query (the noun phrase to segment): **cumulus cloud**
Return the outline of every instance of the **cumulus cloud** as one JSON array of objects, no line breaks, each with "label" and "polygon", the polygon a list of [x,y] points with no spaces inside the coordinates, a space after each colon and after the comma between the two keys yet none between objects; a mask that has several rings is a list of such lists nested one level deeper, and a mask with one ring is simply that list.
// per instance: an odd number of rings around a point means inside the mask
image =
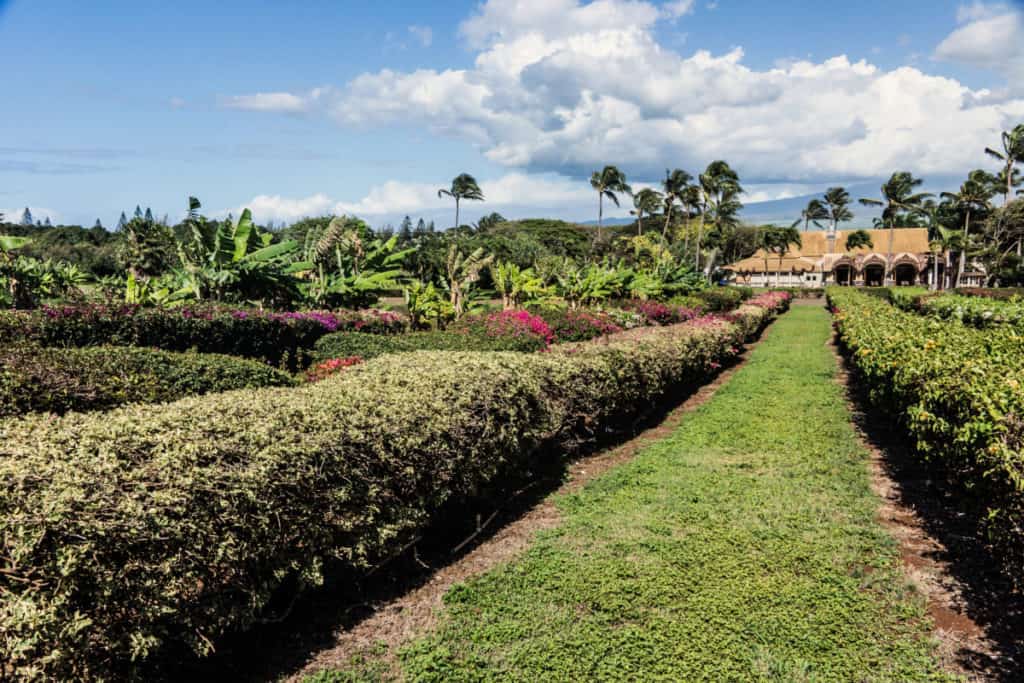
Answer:
[{"label": "cumulus cloud", "polygon": [[[292,222],[304,217],[331,214],[351,214],[375,220],[392,219],[407,214],[434,214],[448,211],[452,206],[451,200],[437,197],[438,184],[401,182],[393,180],[374,186],[360,199],[353,201],[338,200],[321,193],[302,198],[288,198],[277,195],[258,195],[242,206],[226,209],[216,214],[223,216],[230,212],[237,216],[245,208],[249,208],[257,221],[277,221]],[[463,208],[471,214],[482,214],[494,211],[507,212],[509,216],[530,214],[548,209],[577,211],[580,206],[590,204],[593,197],[588,184],[557,175],[532,175],[513,171],[495,179],[481,181],[480,185],[486,199],[485,203],[469,203]]]},{"label": "cumulus cloud", "polygon": [[962,24],[938,45],[934,55],[936,59],[959,62],[977,67],[998,70],[1007,78],[1009,93],[1024,94],[1024,17],[1021,12],[1003,4],[989,4],[975,2],[970,5],[961,6],[958,11],[958,22]]},{"label": "cumulus cloud", "polygon": [[[639,179],[659,177],[667,165],[696,169],[717,158],[728,159],[747,179],[801,182],[886,175],[899,166],[923,174],[959,173],[978,164],[981,152],[1010,122],[1024,117],[1024,99],[971,89],[960,82],[909,67],[887,70],[840,55],[822,61],[796,60],[759,70],[746,65],[741,47],[718,55],[702,49],[686,56],[658,41],[655,30],[659,22],[676,19],[693,9],[690,2],[651,3],[644,0],[488,0],[460,25],[459,34],[477,53],[471,69],[366,72],[317,102],[346,126],[375,126],[392,122],[421,124],[438,133],[474,143],[491,162],[519,170],[581,175],[606,163],[617,163]],[[999,49],[1009,50],[1021,18],[996,7],[971,5],[962,11],[963,24],[937,49],[937,56],[995,65]]]}]

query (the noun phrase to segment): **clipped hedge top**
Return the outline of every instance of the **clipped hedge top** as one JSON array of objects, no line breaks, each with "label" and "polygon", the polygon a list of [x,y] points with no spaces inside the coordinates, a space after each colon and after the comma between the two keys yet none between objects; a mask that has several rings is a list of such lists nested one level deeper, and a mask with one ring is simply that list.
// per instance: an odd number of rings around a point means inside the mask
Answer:
[{"label": "clipped hedge top", "polygon": [[294,381],[291,375],[260,362],[216,354],[180,353],[133,347],[93,347],[78,349],[50,348],[31,345],[21,345],[12,347],[0,347],[0,418],[32,412],[49,412],[61,414],[66,412],[103,410],[127,403],[152,403],[172,401],[187,396],[244,388],[293,385]]}]

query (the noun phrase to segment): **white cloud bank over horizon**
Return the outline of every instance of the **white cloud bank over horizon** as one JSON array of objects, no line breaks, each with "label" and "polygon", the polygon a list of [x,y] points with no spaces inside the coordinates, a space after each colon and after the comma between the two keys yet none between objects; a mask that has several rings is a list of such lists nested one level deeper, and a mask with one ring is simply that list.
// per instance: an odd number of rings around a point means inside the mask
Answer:
[{"label": "white cloud bank over horizon", "polygon": [[[656,5],[645,0],[488,0],[460,25],[459,34],[476,56],[471,69],[364,72],[340,88],[329,86],[298,93],[272,92],[226,98],[225,106],[262,112],[319,113],[355,129],[394,125],[424,126],[436,134],[474,144],[488,161],[510,171],[496,183],[517,181],[542,191],[537,177],[580,178],[560,196],[583,207],[587,174],[609,162],[620,165],[631,177],[654,181],[670,166],[696,171],[714,159],[726,159],[748,180],[766,187],[746,200],[772,198],[772,186],[811,186],[838,178],[856,180],[881,177],[901,168],[926,177],[959,175],[987,163],[982,150],[997,141],[1001,132],[1024,119],[1024,20],[1011,6],[978,2],[961,6],[950,34],[936,48],[932,57],[997,71],[1008,79],[1005,92],[972,87],[909,65],[889,70],[841,54],[821,61],[786,60],[767,70],[746,66],[741,46],[719,55],[700,49],[687,56],[658,42],[654,31],[660,22],[686,22],[695,5],[687,0]],[[398,214],[437,206],[435,185],[389,181],[349,204],[319,194],[300,200],[266,196],[255,198],[282,217],[299,212],[299,205],[373,215]]]}]

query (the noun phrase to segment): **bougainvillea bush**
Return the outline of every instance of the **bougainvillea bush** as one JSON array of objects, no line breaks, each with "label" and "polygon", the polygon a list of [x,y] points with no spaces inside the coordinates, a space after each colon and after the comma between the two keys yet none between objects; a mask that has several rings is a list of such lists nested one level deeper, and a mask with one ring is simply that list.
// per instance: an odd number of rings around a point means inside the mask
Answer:
[{"label": "bougainvillea bush", "polygon": [[1010,576],[1020,584],[1024,575],[1024,366],[1024,338],[1007,325],[981,329],[951,321],[900,311],[882,300],[840,288],[828,292],[841,342],[855,367],[869,399],[882,413],[894,416],[911,437],[924,461],[959,494],[959,501],[972,511]]},{"label": "bougainvillea bush", "polygon": [[192,350],[263,359],[275,364],[285,361],[293,368],[302,365],[302,359],[320,337],[341,330],[381,333],[396,333],[405,329],[407,321],[397,314],[383,311],[291,312],[283,313],[215,307],[148,308],[135,306],[92,305],[88,306],[46,307],[31,311],[0,311],[0,339],[32,341],[45,346],[78,347],[100,345],[142,346],[174,351]]},{"label": "bougainvillea bush", "polygon": [[358,356],[350,356],[352,357],[334,358],[319,362],[312,366],[306,373],[306,380],[309,382],[315,382],[320,381],[330,376],[340,373],[349,368],[362,362],[364,359]]},{"label": "bougainvillea bush", "polygon": [[666,325],[682,323],[700,316],[703,311],[697,307],[682,306],[654,301],[646,301],[637,300],[620,303],[620,307],[625,310],[634,311],[643,315],[649,325]]},{"label": "bougainvillea bush", "polygon": [[548,325],[556,343],[562,343],[584,341],[623,331],[610,315],[604,312],[579,309],[548,309],[539,314]]},{"label": "bougainvillea bush", "polygon": [[[170,644],[208,654],[219,635],[251,626],[271,600],[320,582],[326,563],[358,573],[384,560],[426,531],[444,506],[503,496],[510,482],[521,481],[567,449],[630,422],[678,388],[702,383],[737,354],[747,325],[761,325],[772,309],[749,305],[739,311],[740,323],[714,318],[605,336],[598,341],[552,346],[549,353],[414,353],[386,355],[300,388],[246,390],[186,399],[162,406],[129,406],[104,413],[0,421],[0,622],[0,658],[7,676],[59,679],[123,678]],[[529,319],[485,321],[483,327],[525,325],[532,337],[549,334]]]},{"label": "bougainvillea bush", "polygon": [[170,401],[187,396],[245,388],[293,385],[292,376],[260,362],[216,354],[180,353],[134,347],[95,347],[76,349],[48,348],[22,344],[0,348],[0,418],[31,412],[49,412],[61,414],[70,411],[101,410],[128,403],[152,403]]},{"label": "bougainvillea bush", "polygon": [[523,345],[535,346],[537,350],[541,350],[554,341],[554,335],[551,328],[543,317],[524,310],[505,310],[500,312],[476,316],[467,316],[453,323],[448,329],[454,332],[463,332],[480,338],[506,342],[520,350]]}]

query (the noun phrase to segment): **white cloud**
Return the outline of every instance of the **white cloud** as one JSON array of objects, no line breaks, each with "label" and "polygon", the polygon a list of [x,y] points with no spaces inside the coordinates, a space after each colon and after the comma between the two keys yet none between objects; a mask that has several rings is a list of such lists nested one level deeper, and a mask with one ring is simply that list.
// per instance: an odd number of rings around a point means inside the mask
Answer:
[{"label": "white cloud", "polygon": [[433,40],[433,30],[428,26],[424,26],[412,25],[408,27],[409,33],[420,42],[423,47],[431,47]]},{"label": "white cloud", "polygon": [[[489,161],[514,169],[581,176],[606,163],[618,163],[633,177],[659,177],[667,165],[697,170],[714,158],[725,158],[748,178],[804,183],[836,178],[876,177],[904,167],[920,174],[958,174],[983,162],[982,149],[1010,124],[1024,118],[1024,98],[1000,97],[908,66],[887,71],[842,55],[821,61],[791,60],[761,70],[746,65],[741,47],[719,55],[701,49],[687,56],[658,42],[656,24],[693,7],[687,2],[657,5],[640,0],[488,0],[461,25],[460,33],[478,53],[471,69],[366,72],[317,102],[345,126],[376,126],[396,122],[417,124],[478,146]],[[982,61],[996,58],[988,42],[1011,51],[1008,34],[1020,28],[1017,14],[984,32],[977,24],[1008,16],[972,6],[964,11],[964,24],[941,45],[936,56]]]},{"label": "white cloud", "polygon": [[959,5],[957,12],[957,23],[962,24],[989,18],[999,15],[1006,14],[1010,11],[1006,4],[1000,3],[991,4],[982,2],[978,0],[974,0],[970,5]]},{"label": "white cloud", "polygon": [[662,12],[665,17],[671,19],[677,19],[692,12],[694,8],[695,0],[672,0],[663,5]]},{"label": "white cloud", "polygon": [[[287,198],[277,195],[258,195],[244,205],[221,211],[215,215],[223,216],[230,212],[237,216],[248,207],[258,223],[269,220],[291,222],[304,217],[331,214],[350,214],[374,220],[391,220],[406,214],[445,215],[453,207],[450,199],[438,197],[437,193],[442,184],[412,183],[392,180],[373,187],[360,199],[353,201],[338,200],[321,193],[302,198]],[[479,181],[486,201],[482,203],[467,203],[463,208],[470,216],[496,211],[514,215],[536,215],[537,211],[552,210],[578,214],[587,210],[591,203],[596,203],[588,183],[552,174],[532,175],[512,171],[498,178]]]},{"label": "white cloud", "polygon": [[993,69],[1002,73],[1007,79],[1009,92],[1016,94],[1024,93],[1024,16],[1019,12],[1003,4],[992,5],[976,2],[968,6],[961,6],[958,11],[958,20],[962,25],[943,40],[935,50],[934,57],[941,60],[958,62],[981,68]]},{"label": "white cloud", "polygon": [[273,92],[238,95],[222,98],[222,105],[227,108],[255,112],[294,113],[303,113],[313,108],[320,99],[330,92],[330,88],[317,88],[305,93],[297,94],[286,92]]}]

